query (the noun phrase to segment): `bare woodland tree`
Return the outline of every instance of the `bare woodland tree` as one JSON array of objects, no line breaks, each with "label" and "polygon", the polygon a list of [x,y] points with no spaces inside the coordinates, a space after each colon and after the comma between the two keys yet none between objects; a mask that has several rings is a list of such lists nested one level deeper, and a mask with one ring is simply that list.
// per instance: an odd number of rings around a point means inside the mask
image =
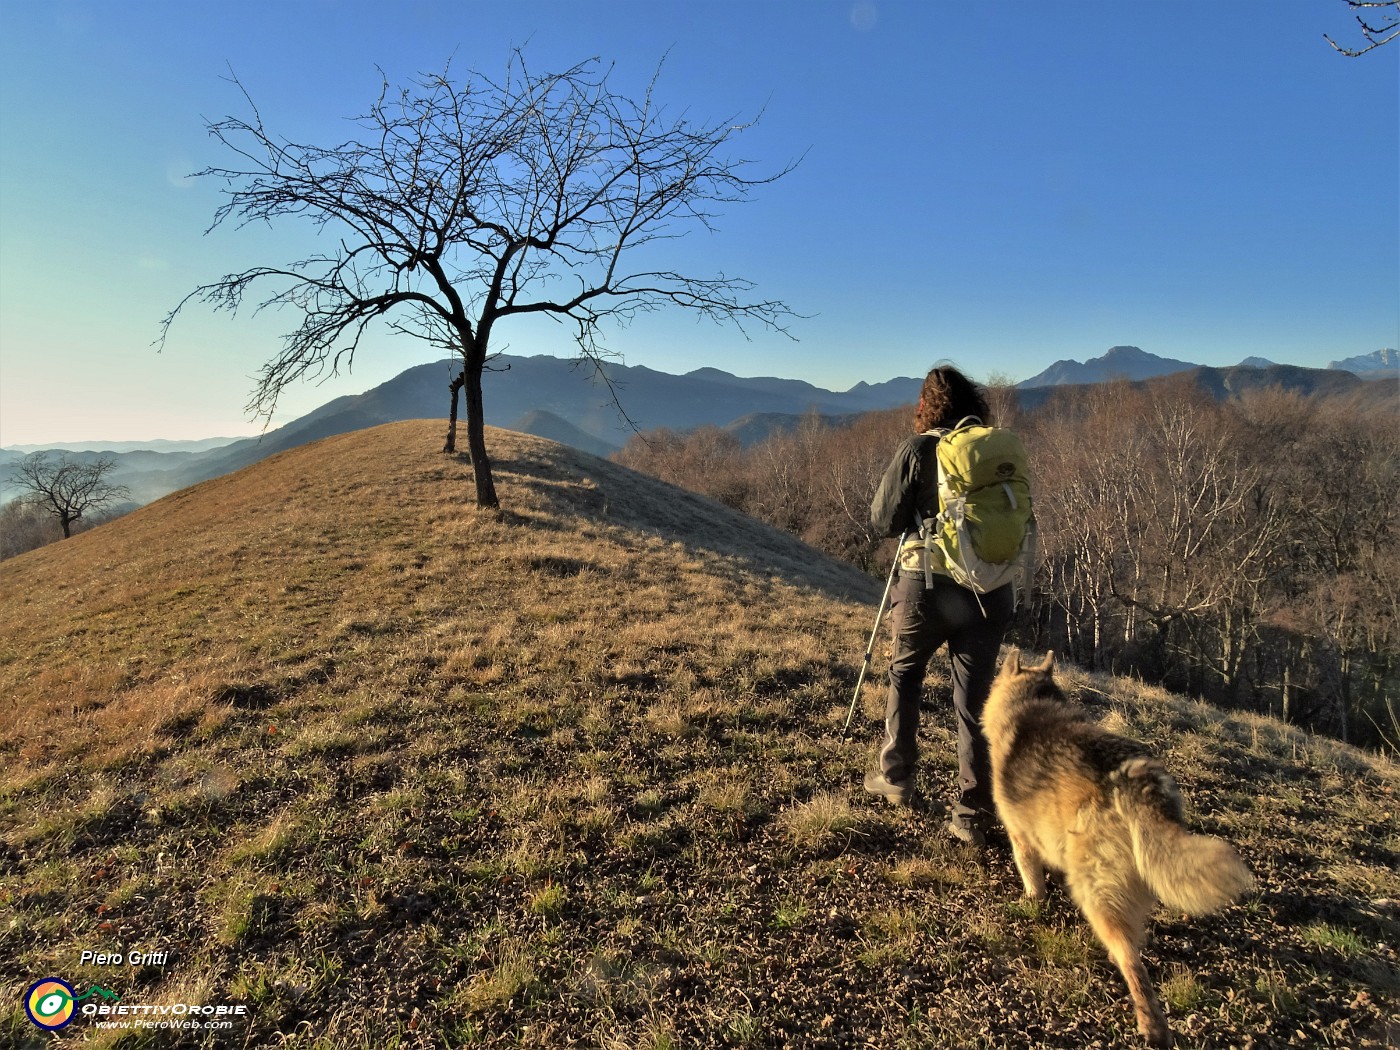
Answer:
[{"label": "bare woodland tree", "polygon": [[422,75],[398,91],[385,82],[379,98],[357,122],[360,136],[330,147],[295,144],[270,133],[240,82],[252,116],[213,122],[209,131],[240,159],[196,174],[225,182],[227,197],[211,226],[306,217],[333,248],[288,265],[255,267],[197,288],[164,318],[162,344],[177,313],[194,299],[235,313],[253,285],[276,287],[258,308],[291,306],[302,313],[302,321],[262,370],[249,410],[270,417],[281,391],[298,378],[351,366],[358,343],[372,322],[393,311],[392,329],[424,337],[460,358],[462,370],[452,383],[446,451],[454,451],[458,393],[463,393],[478,506],[498,507],[483,431],[482,373],[488,366],[496,323],[513,316],[541,315],[571,326],[580,354],[602,374],[604,325],[671,305],[744,329],[750,323],[784,333],[792,311],[781,301],[750,298],[752,283],[734,276],[692,277],[661,266],[661,243],[696,227],[712,230],[716,206],[745,201],[754,190],[788,172],[747,178],[748,162],[725,154],[733,139],[753,123],[694,123],[684,115],[670,116],[653,100],[654,77],[640,101],[615,92],[595,59],[554,74],[534,75],[516,50],[500,82],[474,72],[458,83],[448,73]]},{"label": "bare woodland tree", "polygon": [[1395,39],[1400,35],[1400,0],[1342,0],[1352,11],[1367,45],[1359,48],[1344,47],[1324,33],[1324,37],[1334,49],[1349,57],[1358,57]]},{"label": "bare woodland tree", "polygon": [[62,539],[61,530],[55,518],[38,508],[15,498],[0,508],[0,561],[25,553]]},{"label": "bare woodland tree", "polygon": [[731,432],[709,425],[682,434],[665,428],[635,435],[613,458],[623,465],[709,497],[798,536],[818,549],[869,569],[886,538],[876,534],[870,522],[870,508],[891,448],[911,431],[912,409],[906,408],[864,415],[846,426],[834,427],[815,412],[803,416],[792,429],[777,429],[747,449]]},{"label": "bare woodland tree", "polygon": [[19,501],[39,508],[57,517],[65,538],[71,537],[73,524],[92,512],[99,511],[128,498],[129,492],[125,486],[111,484],[106,478],[116,466],[115,460],[104,458],[84,463],[62,456],[55,462],[49,460],[47,452],[37,452],[27,457],[13,470],[11,482],[25,491]]}]

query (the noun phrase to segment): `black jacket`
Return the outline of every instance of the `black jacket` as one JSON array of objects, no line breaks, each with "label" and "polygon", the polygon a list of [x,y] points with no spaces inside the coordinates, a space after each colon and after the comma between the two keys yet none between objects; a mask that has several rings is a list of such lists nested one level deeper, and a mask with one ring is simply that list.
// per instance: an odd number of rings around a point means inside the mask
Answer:
[{"label": "black jacket", "polygon": [[912,435],[901,444],[883,476],[871,507],[871,523],[882,536],[897,536],[906,531],[917,532],[916,511],[927,517],[936,514],[938,509],[937,468],[934,458],[938,437],[932,434]]}]

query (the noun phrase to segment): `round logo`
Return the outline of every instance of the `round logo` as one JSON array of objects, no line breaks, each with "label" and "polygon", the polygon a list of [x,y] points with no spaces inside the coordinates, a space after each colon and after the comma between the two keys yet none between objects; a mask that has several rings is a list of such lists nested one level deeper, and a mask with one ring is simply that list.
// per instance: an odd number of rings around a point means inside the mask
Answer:
[{"label": "round logo", "polygon": [[56,978],[47,978],[34,983],[28,991],[25,1002],[26,1011],[31,1021],[37,1026],[46,1030],[55,1031],[64,1027],[72,1020],[75,1010],[75,994],[73,988],[65,982]]}]

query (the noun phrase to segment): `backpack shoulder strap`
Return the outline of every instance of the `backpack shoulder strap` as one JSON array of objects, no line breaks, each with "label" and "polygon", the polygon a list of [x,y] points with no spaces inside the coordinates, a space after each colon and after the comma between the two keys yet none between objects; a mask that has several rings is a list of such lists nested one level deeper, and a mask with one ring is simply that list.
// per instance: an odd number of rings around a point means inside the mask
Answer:
[{"label": "backpack shoulder strap", "polygon": [[936,514],[939,507],[938,489],[940,468],[937,451],[940,441],[951,432],[948,428],[927,430],[918,436],[923,439],[914,448],[920,462],[920,485],[923,490],[920,494],[918,510],[922,513],[926,508]]},{"label": "backpack shoulder strap", "polygon": [[957,428],[934,428],[924,432],[921,436],[934,439],[920,446],[919,451],[923,458],[923,469],[933,468],[932,475],[922,474],[920,480],[922,485],[927,487],[927,498],[921,499],[915,513],[916,529],[922,541],[921,559],[926,588],[932,588],[932,573],[929,547],[938,528],[942,510],[942,492],[945,482],[942,464],[938,457],[938,446],[942,439]]}]

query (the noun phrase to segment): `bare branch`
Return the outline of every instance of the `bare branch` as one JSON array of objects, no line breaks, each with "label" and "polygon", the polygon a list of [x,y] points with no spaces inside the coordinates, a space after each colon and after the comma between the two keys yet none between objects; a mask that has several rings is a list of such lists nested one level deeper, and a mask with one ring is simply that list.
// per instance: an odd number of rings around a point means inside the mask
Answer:
[{"label": "bare branch", "polygon": [[[1342,0],[1355,14],[1355,20],[1360,27],[1363,38],[1369,43],[1361,48],[1345,48],[1324,33],[1324,38],[1336,50],[1349,57],[1358,57],[1384,45],[1400,36],[1400,0]],[[1380,16],[1372,15],[1369,9],[1376,9]]]}]

